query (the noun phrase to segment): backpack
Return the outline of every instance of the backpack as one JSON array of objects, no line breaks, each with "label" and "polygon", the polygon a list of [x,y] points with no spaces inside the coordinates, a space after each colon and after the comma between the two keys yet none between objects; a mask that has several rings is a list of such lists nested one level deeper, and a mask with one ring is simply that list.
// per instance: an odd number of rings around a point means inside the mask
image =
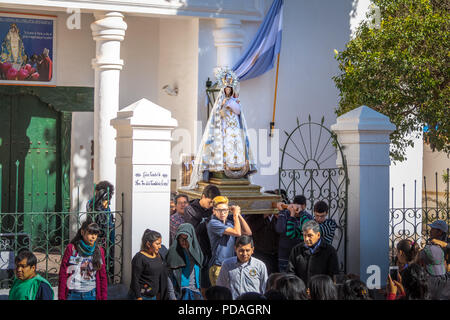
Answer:
[{"label": "backpack", "polygon": [[195,227],[196,236],[204,256],[204,261],[202,265],[207,266],[210,259],[212,255],[212,253],[210,241],[207,231],[207,225],[211,218],[209,217],[207,218],[203,218],[199,224]]}]

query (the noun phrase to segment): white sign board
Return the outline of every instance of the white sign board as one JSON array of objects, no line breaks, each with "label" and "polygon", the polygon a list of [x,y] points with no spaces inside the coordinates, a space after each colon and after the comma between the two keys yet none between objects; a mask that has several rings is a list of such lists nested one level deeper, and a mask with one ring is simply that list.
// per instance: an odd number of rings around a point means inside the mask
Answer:
[{"label": "white sign board", "polygon": [[133,169],[133,192],[141,192],[145,193],[150,192],[170,192],[170,166],[164,165],[135,165]]}]

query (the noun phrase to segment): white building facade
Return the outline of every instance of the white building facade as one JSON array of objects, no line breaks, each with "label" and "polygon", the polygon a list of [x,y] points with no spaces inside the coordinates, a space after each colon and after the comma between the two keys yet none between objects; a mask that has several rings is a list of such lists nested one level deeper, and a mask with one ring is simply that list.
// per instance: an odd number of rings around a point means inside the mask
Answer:
[{"label": "white building facade", "polygon": [[[194,154],[202,133],[207,115],[205,84],[208,78],[214,81],[214,68],[235,63],[251,41],[272,2],[267,0],[225,1],[167,1],[163,0],[131,1],[2,1],[0,5],[4,11],[56,16],[56,86],[95,88],[92,112],[74,112],[72,116],[71,153],[71,170],[72,208],[82,202],[82,208],[90,195],[93,183],[103,179],[114,181],[114,130],[108,123],[120,109],[140,99],[145,98],[169,110],[178,122],[178,127],[173,134],[172,151],[172,180],[180,177],[180,154]],[[325,116],[325,126],[335,123],[334,109],[338,102],[338,92],[331,77],[339,73],[333,51],[343,49],[355,25],[366,9],[360,1],[310,1],[284,0],[283,35],[280,59],[275,127],[289,131],[295,127],[295,117],[305,121],[309,113],[314,121]],[[275,68],[261,76],[241,83],[240,97],[253,139],[251,143],[260,168],[252,181],[268,190],[278,187],[278,171],[279,147],[285,140],[280,134],[268,139],[269,124],[272,119],[275,79]],[[176,96],[167,94],[162,88],[166,85],[179,90]],[[113,17],[109,16],[110,25],[100,23],[112,12],[121,13]],[[107,38],[112,30],[118,38],[113,41]],[[99,54],[104,54],[104,61],[99,61]],[[78,199],[78,183],[81,191]]]}]

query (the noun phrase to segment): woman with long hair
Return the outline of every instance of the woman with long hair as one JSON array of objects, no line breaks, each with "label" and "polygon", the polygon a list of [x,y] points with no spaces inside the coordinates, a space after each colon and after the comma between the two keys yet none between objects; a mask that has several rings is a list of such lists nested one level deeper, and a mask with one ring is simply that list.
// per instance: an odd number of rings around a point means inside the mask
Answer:
[{"label": "woman with long hair", "polygon": [[344,282],[341,287],[341,291],[342,297],[341,295],[340,299],[345,300],[371,300],[367,286],[363,282],[358,279],[349,279]]},{"label": "woman with long hair", "polygon": [[398,277],[398,281],[392,279],[390,275],[388,275],[388,284],[387,289],[388,293],[387,300],[430,300],[430,293],[428,279],[428,275],[426,271],[423,267],[416,263],[411,263],[401,274],[399,273]]},{"label": "woman with long hair", "polygon": [[87,202],[86,209],[89,214],[98,225],[100,230],[98,237],[98,242],[109,252],[107,252],[109,268],[108,268],[110,280],[112,283],[114,275],[115,237],[115,219],[113,213],[111,212],[110,205],[111,200],[114,194],[114,186],[108,181],[104,180],[97,183],[95,186],[94,196]]},{"label": "woman with long hair", "polygon": [[105,264],[104,250],[98,245],[97,240],[100,229],[98,225],[89,218],[83,223],[75,236],[66,248],[62,259],[59,273],[58,296],[59,300],[107,300],[107,280]]},{"label": "woman with long hair", "polygon": [[129,295],[130,299],[137,300],[169,300],[168,283],[168,274],[166,264],[159,252],[161,248],[162,237],[159,232],[148,229],[143,234],[140,251],[136,253],[132,260],[132,274]]},{"label": "woman with long hair", "polygon": [[308,284],[308,289],[310,300],[338,300],[337,289],[330,276],[321,274],[310,277]]},{"label": "woman with long hair", "polygon": [[396,253],[397,263],[399,267],[399,272],[403,272],[408,266],[409,264],[413,263],[416,259],[417,255],[419,251],[419,247],[417,243],[408,239],[404,239],[400,241],[399,241],[396,247],[397,251]]},{"label": "woman with long hair", "polygon": [[274,289],[278,291],[288,300],[307,300],[306,288],[304,282],[297,276],[293,274],[285,274],[283,277],[278,278],[274,285]]}]

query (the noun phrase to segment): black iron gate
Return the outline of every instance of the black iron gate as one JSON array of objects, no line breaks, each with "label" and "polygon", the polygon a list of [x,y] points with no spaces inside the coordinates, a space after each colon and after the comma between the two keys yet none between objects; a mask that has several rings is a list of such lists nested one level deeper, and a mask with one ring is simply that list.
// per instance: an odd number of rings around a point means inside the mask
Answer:
[{"label": "black iron gate", "polygon": [[284,131],[287,137],[285,144],[281,150],[282,154],[279,172],[279,189],[285,190],[288,200],[292,201],[295,195],[304,195],[307,199],[307,209],[312,215],[314,203],[320,200],[325,201],[329,207],[329,213],[328,218],[334,219],[338,226],[334,237],[333,244],[338,253],[341,271],[346,273],[346,247],[347,203],[348,178],[346,162],[335,133],[324,126],[324,117],[320,123],[312,122],[309,115],[308,122],[300,123],[298,119],[296,128],[290,133]]}]

